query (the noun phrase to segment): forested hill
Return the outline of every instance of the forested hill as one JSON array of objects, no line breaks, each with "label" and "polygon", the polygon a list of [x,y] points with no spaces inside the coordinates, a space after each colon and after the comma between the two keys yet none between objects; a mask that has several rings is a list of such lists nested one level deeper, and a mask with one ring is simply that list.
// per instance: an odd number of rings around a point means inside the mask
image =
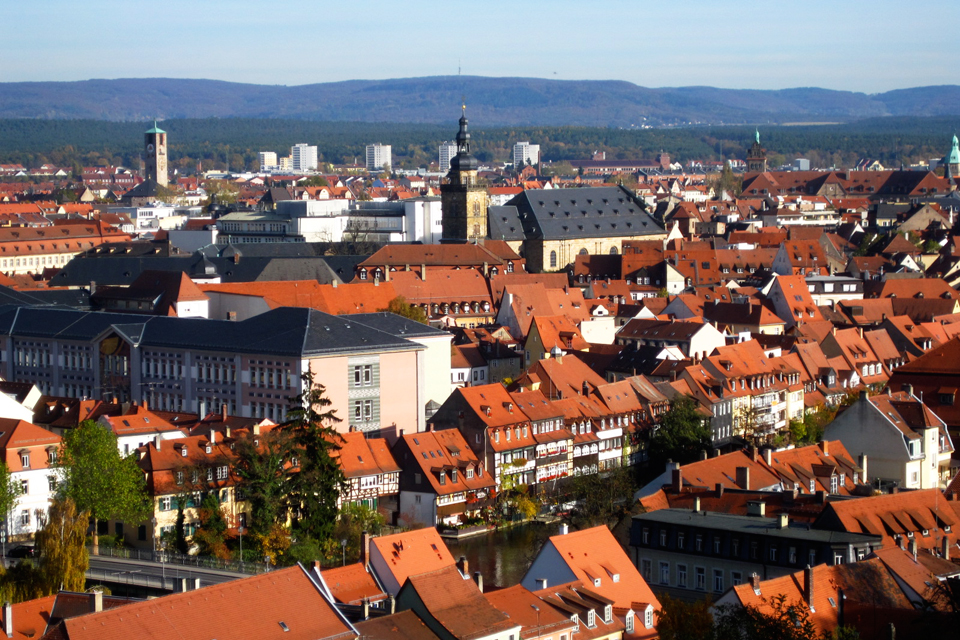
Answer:
[{"label": "forested hill", "polygon": [[168,79],[126,79],[67,82],[0,83],[0,118],[86,119],[120,121],[183,118],[276,118],[322,121],[352,121],[406,123],[447,123],[456,119],[462,96],[467,100],[471,121],[484,126],[567,125],[614,127],[760,123],[839,122],[886,116],[927,116],[960,115],[960,87],[953,85],[913,88],[872,95],[807,87],[772,91],[719,89],[707,87],[648,88],[621,81],[572,81],[525,78],[451,77],[363,80],[295,86],[269,86],[206,80]]}]

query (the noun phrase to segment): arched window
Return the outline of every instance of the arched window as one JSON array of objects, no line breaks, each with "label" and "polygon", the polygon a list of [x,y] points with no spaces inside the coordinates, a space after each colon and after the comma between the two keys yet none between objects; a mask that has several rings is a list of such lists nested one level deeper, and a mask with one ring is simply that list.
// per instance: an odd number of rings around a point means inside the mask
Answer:
[{"label": "arched window", "polygon": [[582,248],[579,252],[579,255],[588,255],[589,253],[587,249],[586,248]]},{"label": "arched window", "polygon": [[609,253],[611,255],[616,255],[618,254],[618,250],[615,246],[610,248]]},{"label": "arched window", "polygon": [[550,267],[553,268],[557,268],[557,255],[556,251],[551,251],[550,254]]}]

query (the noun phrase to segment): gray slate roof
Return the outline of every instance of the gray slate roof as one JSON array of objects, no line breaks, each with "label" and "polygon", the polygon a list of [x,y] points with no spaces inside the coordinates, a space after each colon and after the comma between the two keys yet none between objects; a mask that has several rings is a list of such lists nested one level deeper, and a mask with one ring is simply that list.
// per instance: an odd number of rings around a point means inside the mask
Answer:
[{"label": "gray slate roof", "polygon": [[[527,239],[540,238],[547,240],[600,237],[635,236],[662,234],[665,230],[645,210],[643,205],[633,194],[623,187],[598,187],[593,188],[542,189],[526,190],[513,198],[506,204],[516,208],[517,218],[511,219],[506,207],[492,207],[495,211],[488,216],[491,220],[496,217],[498,229],[521,229]],[[497,232],[491,229],[491,237],[498,237],[493,235]]]},{"label": "gray slate roof", "polygon": [[147,318],[137,315],[37,307],[16,307],[8,305],[0,308],[0,334],[21,338],[39,338],[82,341],[91,341],[109,330],[117,331],[141,347],[159,347],[264,354],[295,357],[377,351],[399,351],[424,348],[415,343],[369,325],[355,322],[351,316],[334,316],[311,309],[286,307],[275,309],[240,322],[159,316]]}]

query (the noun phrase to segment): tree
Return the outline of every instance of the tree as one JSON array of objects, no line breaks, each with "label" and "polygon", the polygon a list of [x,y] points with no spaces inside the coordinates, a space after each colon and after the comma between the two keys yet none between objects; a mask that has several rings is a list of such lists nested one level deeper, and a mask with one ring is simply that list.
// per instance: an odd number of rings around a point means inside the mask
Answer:
[{"label": "tree", "polygon": [[728,160],[725,160],[721,172],[713,186],[716,198],[721,199],[724,191],[734,197],[739,196],[742,189],[742,181],[740,177],[733,172]]},{"label": "tree", "polygon": [[677,396],[670,402],[670,408],[661,418],[660,424],[650,441],[649,454],[655,468],[662,468],[668,459],[682,464],[698,460],[700,452],[710,448],[712,444],[712,434],[706,417],[700,412],[698,402],[689,396]]},{"label": "tree", "polygon": [[425,312],[421,307],[409,304],[403,296],[397,296],[389,302],[385,311],[410,319],[423,324],[428,324],[427,316]]},{"label": "tree", "polygon": [[78,512],[74,502],[69,498],[54,500],[50,506],[48,523],[36,534],[36,542],[40,557],[39,563],[41,572],[50,592],[62,590],[73,591],[83,591],[86,578],[86,572],[89,567],[89,557],[84,543],[87,529],[89,525],[89,512]]},{"label": "tree", "polygon": [[603,524],[610,525],[618,523],[629,514],[632,503],[632,498],[636,487],[630,469],[625,467],[620,467],[600,473],[576,476],[570,481],[570,499],[577,505],[568,512],[568,518],[574,527],[580,529]]},{"label": "tree", "polygon": [[287,496],[291,478],[288,467],[293,453],[293,443],[289,434],[277,429],[260,435],[243,438],[236,441],[234,471],[239,480],[237,490],[242,493],[249,508],[250,517],[248,527],[254,536],[267,536],[274,525],[287,522]]},{"label": "tree", "polygon": [[4,523],[8,520],[7,516],[13,511],[17,504],[21,493],[21,487],[19,483],[14,482],[8,466],[4,462],[0,461],[0,512],[2,515]]},{"label": "tree", "polygon": [[720,605],[715,612],[715,640],[819,640],[814,626],[810,619],[809,610],[805,604],[789,602],[786,595],[780,594],[769,598],[763,597],[762,601],[769,612],[763,611],[757,606],[749,605]]},{"label": "tree", "polygon": [[332,534],[337,520],[339,496],[346,490],[346,478],[335,455],[341,447],[342,438],[333,425],[342,421],[331,407],[332,401],[325,396],[325,386],[315,382],[312,370],[302,374],[303,392],[290,399],[291,404],[287,414],[287,421],[280,426],[280,430],[291,435],[297,459],[291,465],[297,470],[292,480],[288,499],[293,512],[300,514],[294,526],[298,535],[305,535],[323,544]]},{"label": "tree", "polygon": [[228,526],[223,514],[217,491],[213,490],[205,493],[198,510],[199,525],[192,539],[199,547],[198,555],[213,556],[223,559],[227,559],[231,556],[226,544],[226,533]]},{"label": "tree", "polygon": [[660,597],[661,609],[658,615],[657,630],[661,640],[709,640],[713,637],[714,627],[713,617],[710,610],[711,604],[709,599],[687,602],[671,598],[665,594]]},{"label": "tree", "polygon": [[144,475],[136,462],[136,454],[126,457],[120,455],[117,444],[117,436],[110,430],[90,420],[85,420],[76,428],[66,432],[55,465],[61,472],[61,481],[57,494],[60,499],[71,498],[80,512],[88,512],[94,520],[93,543],[94,555],[98,548],[98,536],[96,522],[110,518],[132,523],[139,523],[149,517],[151,510]]},{"label": "tree", "polygon": [[313,176],[306,178],[299,183],[301,186],[310,187],[330,187],[329,182],[322,176]]}]

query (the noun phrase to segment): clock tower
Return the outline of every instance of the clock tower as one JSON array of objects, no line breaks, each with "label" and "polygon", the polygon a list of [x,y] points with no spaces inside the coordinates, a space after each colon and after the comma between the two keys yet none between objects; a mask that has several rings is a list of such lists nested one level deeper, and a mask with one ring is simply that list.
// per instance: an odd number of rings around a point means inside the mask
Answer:
[{"label": "clock tower", "polygon": [[447,243],[481,242],[487,237],[488,229],[487,215],[488,199],[486,189],[478,184],[478,162],[470,153],[470,140],[464,106],[456,138],[457,154],[450,161],[450,170],[445,183],[441,185],[442,215],[442,242]]},{"label": "clock tower", "polygon": [[761,173],[767,171],[767,167],[766,150],[761,147],[760,142],[760,135],[757,129],[755,137],[755,141],[751,147],[747,159],[747,173],[753,173],[757,172]]},{"label": "clock tower", "polygon": [[164,187],[168,186],[167,141],[167,133],[157,127],[156,121],[154,121],[154,127],[145,132],[146,179],[153,180]]}]

